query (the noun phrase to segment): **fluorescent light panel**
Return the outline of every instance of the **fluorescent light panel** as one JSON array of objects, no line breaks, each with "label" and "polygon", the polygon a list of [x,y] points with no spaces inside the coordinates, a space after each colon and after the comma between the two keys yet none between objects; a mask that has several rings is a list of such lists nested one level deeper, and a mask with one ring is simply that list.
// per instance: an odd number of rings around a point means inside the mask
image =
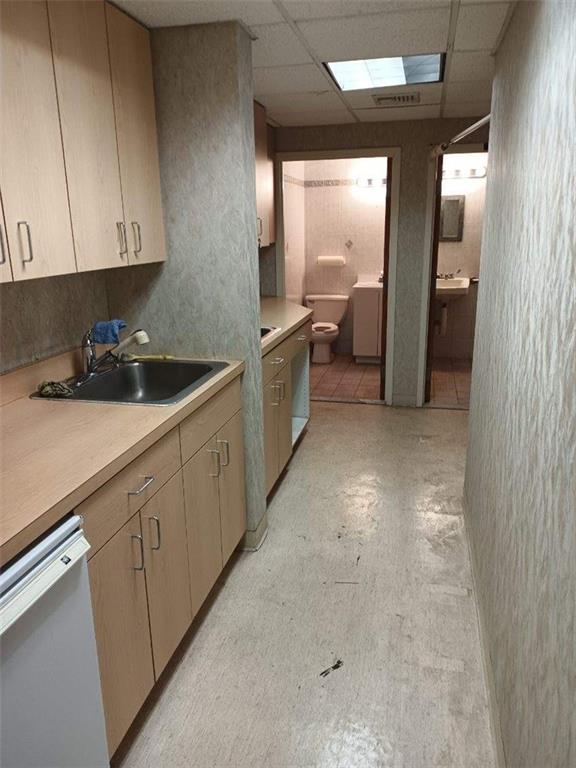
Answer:
[{"label": "fluorescent light panel", "polygon": [[327,63],[327,67],[338,85],[342,91],[371,89],[394,86],[404,86],[410,84],[418,84],[442,81],[443,53],[432,54],[332,62]]}]

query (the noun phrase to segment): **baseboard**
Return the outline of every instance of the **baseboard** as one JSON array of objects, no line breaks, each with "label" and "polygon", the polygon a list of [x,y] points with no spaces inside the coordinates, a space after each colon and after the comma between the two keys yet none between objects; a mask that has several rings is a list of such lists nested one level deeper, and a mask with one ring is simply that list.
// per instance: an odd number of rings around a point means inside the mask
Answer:
[{"label": "baseboard", "polygon": [[478,587],[479,581],[477,577],[476,562],[472,538],[469,534],[466,523],[467,517],[467,511],[466,496],[463,500],[463,519],[466,539],[468,543],[468,550],[471,567],[473,587],[477,614],[484,679],[486,684],[491,732],[496,768],[506,768],[505,750],[502,735],[493,669],[491,662],[484,617],[480,594]]},{"label": "baseboard", "polygon": [[240,548],[245,551],[256,551],[261,547],[265,540],[268,532],[268,525],[267,514],[265,513],[259,523],[255,530],[247,530],[245,533],[241,543]]}]

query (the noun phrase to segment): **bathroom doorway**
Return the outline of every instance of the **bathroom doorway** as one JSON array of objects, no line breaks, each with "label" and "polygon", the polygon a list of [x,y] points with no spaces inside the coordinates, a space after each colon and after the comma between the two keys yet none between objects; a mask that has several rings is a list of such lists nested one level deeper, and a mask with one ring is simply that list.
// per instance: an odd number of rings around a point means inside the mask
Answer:
[{"label": "bathroom doorway", "polygon": [[461,151],[448,152],[439,158],[436,183],[434,233],[431,275],[425,405],[436,408],[468,409],[469,405],[477,303],[488,157],[488,152],[465,152]]},{"label": "bathroom doorway", "polygon": [[391,400],[391,375],[393,360],[393,301],[395,281],[398,181],[397,174],[399,150],[382,150],[373,152],[303,153],[278,156],[281,191],[281,219],[278,223],[282,248],[279,254],[279,294],[296,303],[309,306],[313,312],[313,338],[310,382],[312,399],[382,404]]}]

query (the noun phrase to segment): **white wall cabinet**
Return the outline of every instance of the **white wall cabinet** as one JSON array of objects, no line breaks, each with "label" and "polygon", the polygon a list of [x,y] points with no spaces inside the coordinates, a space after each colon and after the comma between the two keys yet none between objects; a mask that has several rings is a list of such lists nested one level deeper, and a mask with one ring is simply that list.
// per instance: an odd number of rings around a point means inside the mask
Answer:
[{"label": "white wall cabinet", "polygon": [[5,217],[5,247],[0,256],[0,281],[19,280],[166,260],[149,37],[148,31],[120,11],[100,0],[0,2],[1,110],[0,185]]}]

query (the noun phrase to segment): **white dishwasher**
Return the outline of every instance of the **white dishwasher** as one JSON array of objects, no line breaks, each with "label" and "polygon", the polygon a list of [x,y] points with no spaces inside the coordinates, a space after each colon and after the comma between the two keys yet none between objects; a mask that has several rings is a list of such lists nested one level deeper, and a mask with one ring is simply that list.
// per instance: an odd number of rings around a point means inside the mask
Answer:
[{"label": "white dishwasher", "polygon": [[39,541],[0,574],[0,765],[4,768],[104,768],[109,765],[86,556],[89,546],[80,527],[81,517],[72,516]]}]

